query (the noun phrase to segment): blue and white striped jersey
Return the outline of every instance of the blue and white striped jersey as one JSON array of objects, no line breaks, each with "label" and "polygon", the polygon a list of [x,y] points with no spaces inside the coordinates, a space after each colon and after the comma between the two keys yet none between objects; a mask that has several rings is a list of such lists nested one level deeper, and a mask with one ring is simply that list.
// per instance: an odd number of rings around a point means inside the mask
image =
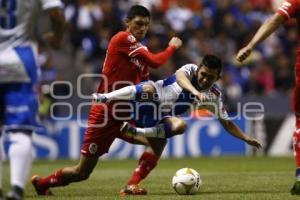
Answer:
[{"label": "blue and white striped jersey", "polygon": [[0,0],[0,83],[36,83],[39,75],[39,65],[37,62],[37,45],[34,39],[33,33],[34,31],[34,26],[38,18],[37,15],[43,9],[45,10],[62,6],[62,2],[59,0]]}]

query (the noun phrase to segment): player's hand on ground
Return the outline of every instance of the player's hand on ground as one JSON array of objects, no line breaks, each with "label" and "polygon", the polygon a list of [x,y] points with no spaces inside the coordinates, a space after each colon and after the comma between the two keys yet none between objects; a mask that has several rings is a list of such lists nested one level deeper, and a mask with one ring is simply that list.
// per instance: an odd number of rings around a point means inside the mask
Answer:
[{"label": "player's hand on ground", "polygon": [[254,138],[249,137],[245,139],[245,142],[248,144],[257,148],[262,148],[262,146],[261,142]]},{"label": "player's hand on ground", "polygon": [[216,96],[212,94],[207,94],[199,92],[200,93],[193,94],[195,95],[197,100],[201,103],[206,102],[213,102],[215,100]]},{"label": "player's hand on ground", "polygon": [[182,40],[177,37],[172,37],[170,41],[169,42],[169,46],[175,46],[176,48],[177,49],[182,46]]},{"label": "player's hand on ground", "polygon": [[43,36],[44,41],[52,48],[58,50],[56,49],[60,49],[62,46],[62,39],[58,37],[52,32],[46,32],[48,33],[44,33]]},{"label": "player's hand on ground", "polygon": [[201,103],[207,101],[208,98],[206,94],[200,92],[195,94],[194,94],[198,102]]},{"label": "player's hand on ground", "polygon": [[236,59],[237,61],[242,62],[250,55],[253,49],[252,47],[248,46],[245,47],[239,50],[238,55],[237,53]]}]

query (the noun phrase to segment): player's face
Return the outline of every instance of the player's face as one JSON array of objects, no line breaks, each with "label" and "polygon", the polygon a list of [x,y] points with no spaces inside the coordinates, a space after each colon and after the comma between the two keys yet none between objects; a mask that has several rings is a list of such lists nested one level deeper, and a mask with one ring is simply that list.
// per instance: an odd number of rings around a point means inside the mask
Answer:
[{"label": "player's face", "polygon": [[133,34],[133,35],[138,41],[142,40],[145,36],[149,28],[150,22],[150,21],[149,17],[147,17],[137,16],[132,19],[127,21],[126,20],[127,31],[128,31]]},{"label": "player's face", "polygon": [[219,78],[220,77],[217,69],[212,69],[207,67],[203,65],[202,65],[198,71],[197,76],[198,81],[198,85],[199,89],[204,90],[206,90],[210,88]]}]

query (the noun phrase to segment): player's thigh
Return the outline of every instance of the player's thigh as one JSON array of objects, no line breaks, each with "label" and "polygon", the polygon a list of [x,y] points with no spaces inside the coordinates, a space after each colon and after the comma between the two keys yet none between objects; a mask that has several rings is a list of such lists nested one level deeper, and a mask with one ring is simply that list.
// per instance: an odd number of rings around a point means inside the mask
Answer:
[{"label": "player's thigh", "polygon": [[156,95],[156,90],[155,83],[152,81],[146,81],[141,83],[140,83],[136,85],[137,95],[137,99],[140,101],[147,101],[154,100],[154,99]]},{"label": "player's thigh", "polygon": [[172,117],[167,117],[162,120],[162,123],[166,124],[168,128],[169,129],[165,131],[171,131],[172,134],[175,135],[181,134],[185,132],[187,125],[186,123],[182,118],[178,117],[170,116]]},{"label": "player's thigh", "polygon": [[178,97],[182,91],[182,89],[176,82],[176,77],[174,76],[172,76],[164,80],[162,80],[156,81],[154,85],[156,89],[158,98],[161,103],[165,103],[176,102],[176,101],[178,98]]},{"label": "player's thigh", "polygon": [[96,106],[92,106],[89,114],[88,125],[89,125],[85,132],[85,136],[81,150],[81,153],[86,156],[100,156],[108,152],[110,147],[114,140],[120,133],[120,129],[122,122],[115,120],[108,114],[111,110],[105,111],[105,107]]},{"label": "player's thigh", "polygon": [[131,136],[133,135],[125,134],[121,133],[118,137],[120,139],[132,144],[143,145],[149,145],[148,137],[147,139],[146,137],[141,135],[137,136]]},{"label": "player's thigh", "polygon": [[108,152],[111,145],[119,133],[120,131],[120,124],[116,123],[110,123],[103,127],[88,127],[86,130],[84,139],[81,151],[82,154],[86,156],[102,156],[103,154]]}]

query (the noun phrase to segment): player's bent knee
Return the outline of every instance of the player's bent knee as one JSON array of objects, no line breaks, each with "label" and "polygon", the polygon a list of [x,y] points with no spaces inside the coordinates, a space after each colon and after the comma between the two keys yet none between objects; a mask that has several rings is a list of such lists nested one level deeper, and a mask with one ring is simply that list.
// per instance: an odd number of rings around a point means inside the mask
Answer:
[{"label": "player's bent knee", "polygon": [[180,119],[176,120],[176,122],[172,124],[172,131],[173,135],[179,135],[184,133],[187,127],[187,125],[185,121],[183,120]]},{"label": "player's bent knee", "polygon": [[155,89],[152,85],[148,84],[144,84],[146,85],[143,85],[143,92],[144,94],[148,94],[149,96],[153,96],[154,92],[155,94]]}]

